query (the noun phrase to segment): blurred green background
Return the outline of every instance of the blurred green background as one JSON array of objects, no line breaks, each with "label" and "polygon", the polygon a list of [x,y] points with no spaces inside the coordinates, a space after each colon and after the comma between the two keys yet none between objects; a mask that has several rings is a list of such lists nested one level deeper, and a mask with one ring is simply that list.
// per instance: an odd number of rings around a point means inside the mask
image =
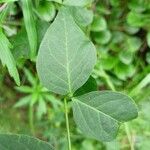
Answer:
[{"label": "blurred green background", "polygon": [[[104,90],[104,89],[121,91],[127,94],[133,98],[138,106],[139,110],[139,117],[131,122],[121,125],[117,139],[112,142],[105,143],[99,142],[83,136],[77,128],[72,118],[72,112],[70,109],[70,119],[71,137],[73,148],[73,150],[150,150],[150,0],[96,0],[92,3],[84,7],[70,7],[70,10],[76,22],[90,39],[92,40],[96,47],[97,51],[98,60],[92,75],[96,82],[99,90]],[[56,150],[66,150],[67,146],[66,129],[65,125],[64,108],[63,103],[60,96],[47,91],[40,83],[37,76],[35,62],[29,60],[29,55],[30,45],[28,41],[29,39],[26,29],[32,27],[31,22],[27,23],[23,14],[24,10],[20,2],[12,2],[5,6],[5,0],[0,1],[0,14],[9,7],[4,19],[0,27],[2,27],[6,36],[9,40],[11,44],[11,50],[17,64],[17,66],[21,80],[21,85],[19,88],[10,76],[6,67],[3,67],[0,62],[0,133],[5,133],[9,132],[33,135],[43,140],[49,141],[54,146]],[[40,0],[33,0],[33,5],[28,9],[32,9],[33,14],[32,23],[35,24],[37,35],[37,47],[39,47],[41,41],[47,29],[55,18],[61,4],[52,1]]]}]

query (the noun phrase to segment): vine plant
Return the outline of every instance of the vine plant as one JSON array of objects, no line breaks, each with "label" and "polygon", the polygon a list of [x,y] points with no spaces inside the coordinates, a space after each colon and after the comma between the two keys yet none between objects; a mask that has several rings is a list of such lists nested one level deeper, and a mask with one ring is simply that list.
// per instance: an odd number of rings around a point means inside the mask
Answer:
[{"label": "vine plant", "polygon": [[[80,130],[87,136],[95,139],[101,141],[109,141],[113,140],[116,136],[121,122],[129,121],[137,117],[138,113],[137,108],[134,102],[131,98],[124,94],[118,92],[110,91],[91,91],[91,87],[96,85],[90,80],[94,80],[90,76],[96,62],[96,51],[94,46],[92,42],[88,39],[80,28],[76,23],[72,15],[69,7],[62,6],[59,11],[54,21],[50,26],[47,31],[41,43],[38,54],[37,61],[37,71],[41,82],[48,90],[63,96],[64,102],[65,113],[66,123],[68,142],[68,150],[71,150],[71,143],[69,127],[68,108],[67,104],[71,101],[73,110],[74,120]],[[30,137],[21,135],[4,135],[0,135],[0,149],[5,150],[5,148],[10,149],[15,149],[21,150],[27,149],[46,150],[50,150],[54,148],[46,143]],[[77,3],[74,1],[70,0],[65,0],[65,3]],[[85,87],[85,82],[86,84],[86,90]]]},{"label": "vine plant", "polygon": [[91,73],[96,61],[96,51],[94,46],[90,40],[86,37],[82,31],[75,22],[69,11],[68,7],[62,7],[59,12],[53,24],[49,28],[46,33],[41,44],[37,60],[37,69],[40,80],[45,87],[51,91],[58,94],[64,95],[64,99],[66,122],[67,131],[68,139],[68,149],[71,150],[71,144],[69,128],[69,123],[67,106],[67,102],[72,99],[72,104],[74,119],[76,123],[79,128],[84,134],[93,138],[97,140],[104,141],[109,141],[113,140],[116,136],[120,123],[128,121],[137,117],[137,109],[134,103],[131,98],[123,94],[117,92],[107,91],[94,91],[78,96],[74,96],[75,91],[81,87],[88,79]]}]

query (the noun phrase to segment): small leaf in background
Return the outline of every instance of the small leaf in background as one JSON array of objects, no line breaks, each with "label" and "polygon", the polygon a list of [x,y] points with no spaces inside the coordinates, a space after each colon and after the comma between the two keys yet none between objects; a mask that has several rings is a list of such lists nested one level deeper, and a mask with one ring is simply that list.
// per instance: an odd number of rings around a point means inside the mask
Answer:
[{"label": "small leaf in background", "polygon": [[136,27],[140,27],[144,26],[148,24],[150,24],[150,20],[149,19],[150,15],[145,14],[145,15],[140,13],[132,12],[133,11],[129,12],[129,14],[127,16],[127,23],[132,26]]},{"label": "small leaf in background", "polygon": [[63,3],[64,5],[77,6],[84,6],[89,4],[93,2],[95,0],[75,0],[77,1],[73,0],[64,0]]},{"label": "small leaf in background", "polygon": [[124,46],[128,51],[133,52],[138,51],[142,44],[141,39],[137,37],[128,37],[126,42]]},{"label": "small leaf in background", "polygon": [[14,79],[17,85],[20,85],[20,81],[18,72],[16,67],[16,63],[10,50],[11,46],[10,42],[9,41],[5,35],[3,33],[1,28],[0,31],[0,58],[3,65],[6,65],[10,74]]},{"label": "small leaf in background", "polygon": [[41,1],[39,5],[35,11],[41,20],[44,20],[48,22],[54,19],[56,12],[55,7],[53,3],[48,1]]},{"label": "small leaf in background", "polygon": [[[138,0],[132,0],[128,2],[130,3],[128,5],[129,9],[130,9],[135,12],[140,12],[138,13],[145,11],[146,7],[145,8],[146,4],[145,6],[146,2],[145,0],[144,1],[142,0],[136,1]],[[147,2],[148,2],[148,1],[147,0]]]},{"label": "small leaf in background", "polygon": [[135,27],[127,25],[124,26],[126,32],[130,34],[131,35],[135,35],[133,34],[139,33],[137,32],[141,29],[139,27]]},{"label": "small leaf in background", "polygon": [[96,91],[97,89],[97,84],[95,79],[91,76],[90,77],[84,85],[77,90],[74,94],[74,96],[78,96],[88,93],[92,91]]},{"label": "small leaf in background", "polygon": [[24,68],[25,76],[26,74],[27,79],[29,82],[33,87],[37,84],[37,80],[33,75],[28,69]]},{"label": "small leaf in background", "polygon": [[40,121],[42,117],[42,116],[47,113],[47,108],[45,100],[41,97],[38,102],[37,113],[37,117]]},{"label": "small leaf in background", "polygon": [[89,77],[94,66],[96,61],[96,53],[94,45],[89,40],[84,34],[81,29],[77,26],[73,18],[68,10],[64,7],[62,7],[59,12],[55,20],[49,28],[46,33],[41,44],[37,60],[37,69],[40,80],[45,87],[51,91],[55,92],[56,93],[64,95],[70,93],[71,95],[75,91],[85,83]]},{"label": "small leaf in background", "polygon": [[101,14],[106,15],[110,15],[111,12],[109,8],[104,5],[97,5],[96,8],[98,13]]},{"label": "small leaf in background", "polygon": [[146,37],[147,39],[147,43],[150,49],[150,32],[148,32]]},{"label": "small leaf in background", "polygon": [[97,32],[102,31],[107,29],[107,23],[104,17],[100,16],[95,16],[92,24],[91,25],[91,31]]},{"label": "small leaf in background", "polygon": [[120,1],[118,0],[110,0],[110,4],[114,7],[118,7],[120,5]]},{"label": "small leaf in background", "polygon": [[14,88],[18,91],[24,93],[32,93],[33,91],[34,90],[30,87],[25,85],[24,86],[16,87]]},{"label": "small leaf in background", "polygon": [[125,37],[125,34],[119,31],[113,31],[112,34],[112,42],[113,44],[117,44],[123,41]]},{"label": "small leaf in background", "polygon": [[127,65],[120,62],[114,67],[114,71],[117,77],[122,80],[126,80],[128,77],[132,77],[134,75],[135,71],[135,67],[132,65]]},{"label": "small leaf in background", "polygon": [[24,19],[24,21],[27,33],[29,43],[30,47],[30,56],[31,60],[34,60],[36,55],[37,47],[37,37],[36,24],[34,18],[33,12],[33,8],[32,1],[30,0],[21,0],[22,7]]},{"label": "small leaf in background", "polygon": [[89,140],[85,140],[82,142],[82,146],[81,150],[94,150],[95,146],[93,146],[93,145]]},{"label": "small leaf in background", "polygon": [[95,37],[93,37],[96,43],[97,42],[99,44],[106,44],[110,41],[111,37],[111,32],[108,30],[103,30],[105,31],[97,32],[93,33],[93,36]]},{"label": "small leaf in background", "polygon": [[44,99],[48,102],[50,102],[54,108],[54,109],[58,109],[59,106],[63,106],[63,104],[61,100],[50,94],[46,94],[48,95],[44,95]]},{"label": "small leaf in background", "polygon": [[30,46],[29,46],[27,34],[24,28],[22,29],[18,32],[19,33],[11,37],[11,39],[10,39],[13,46],[12,52],[14,56],[15,59],[18,60],[21,58],[24,58],[29,59],[30,57]]},{"label": "small leaf in background", "polygon": [[[31,58],[30,57],[30,48],[27,35],[25,28],[23,27],[16,35],[12,36],[10,40],[13,46],[12,52],[14,56],[15,59],[18,60],[22,58],[27,59]],[[41,42],[43,38],[43,37],[47,30],[50,24],[51,23],[45,22],[47,21],[37,20],[37,24],[36,22],[37,27],[38,43],[39,46]]]},{"label": "small leaf in background", "polygon": [[37,30],[38,40],[38,44],[39,46],[46,32],[50,25],[51,24],[47,22],[42,20],[38,20],[37,23]]},{"label": "small leaf in background", "polygon": [[98,92],[100,91],[94,91],[96,92],[91,92],[87,94],[78,97],[74,97],[73,100],[73,111],[74,119],[80,130],[86,135],[95,139],[102,141],[108,141],[113,140],[116,136],[121,122],[124,122],[129,121],[137,117],[138,115],[137,108],[135,104],[131,98],[123,94],[117,92],[107,91]]},{"label": "small leaf in background", "polygon": [[119,54],[119,58],[121,62],[127,65],[131,63],[133,59],[133,54],[134,56],[133,52],[131,52],[127,50],[122,50]]},{"label": "small leaf in background", "polygon": [[150,53],[149,51],[146,55],[146,60],[149,65],[150,63]]},{"label": "small leaf in background", "polygon": [[15,108],[22,107],[29,105],[29,104],[31,100],[31,96],[29,95],[30,96],[26,96],[21,98],[16,102],[14,106]]},{"label": "small leaf in background", "polygon": [[76,7],[70,7],[69,9],[71,13],[77,24],[83,26],[84,27],[90,24],[93,20],[93,12],[92,11],[87,9],[88,8]]},{"label": "small leaf in background", "polygon": [[112,70],[110,69],[114,68],[118,61],[118,59],[110,56],[106,58],[101,58],[100,63],[101,63],[103,68],[106,70]]},{"label": "small leaf in background", "polygon": [[53,148],[50,144],[35,138],[24,135],[20,135],[6,134],[0,134],[0,149],[3,150],[11,150],[9,149],[14,150],[53,150]]}]

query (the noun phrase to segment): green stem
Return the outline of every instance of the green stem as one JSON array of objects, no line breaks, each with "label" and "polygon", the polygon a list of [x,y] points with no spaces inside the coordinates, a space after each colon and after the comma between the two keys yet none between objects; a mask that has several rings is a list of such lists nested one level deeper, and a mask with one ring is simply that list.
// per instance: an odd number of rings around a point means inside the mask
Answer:
[{"label": "green stem", "polygon": [[129,127],[127,123],[125,123],[125,129],[127,136],[130,146],[131,150],[134,150],[134,144],[132,140],[132,137],[130,133]]},{"label": "green stem", "polygon": [[35,131],[34,129],[34,125],[33,121],[34,123],[33,118],[33,105],[30,105],[29,108],[29,123],[32,135],[33,133],[33,136],[35,132],[33,131]]},{"label": "green stem", "polygon": [[66,125],[67,131],[68,145],[68,150],[71,150],[71,142],[70,135],[69,124],[68,113],[67,100],[65,97],[64,99],[65,113]]},{"label": "green stem", "polygon": [[97,74],[99,76],[103,77],[105,80],[107,84],[112,91],[116,91],[115,87],[111,81],[111,79],[110,78],[102,68],[100,68],[100,71],[96,70],[94,70],[95,74]]}]

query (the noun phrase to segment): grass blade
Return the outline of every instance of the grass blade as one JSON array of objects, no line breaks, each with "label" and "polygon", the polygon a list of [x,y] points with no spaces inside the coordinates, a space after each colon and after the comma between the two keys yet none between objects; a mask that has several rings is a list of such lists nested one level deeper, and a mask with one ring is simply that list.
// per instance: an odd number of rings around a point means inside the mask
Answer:
[{"label": "grass blade", "polygon": [[3,65],[6,65],[10,74],[14,79],[17,85],[20,85],[20,81],[18,72],[17,70],[15,61],[12,54],[10,50],[11,45],[9,41],[5,35],[3,33],[1,28],[0,31],[0,59]]},{"label": "grass blade", "polygon": [[37,45],[37,37],[36,24],[34,18],[32,8],[33,10],[33,5],[31,0],[23,0],[21,1],[22,3],[22,7],[24,19],[24,21],[27,33],[30,47],[30,58],[33,60],[34,59],[36,55]]}]

